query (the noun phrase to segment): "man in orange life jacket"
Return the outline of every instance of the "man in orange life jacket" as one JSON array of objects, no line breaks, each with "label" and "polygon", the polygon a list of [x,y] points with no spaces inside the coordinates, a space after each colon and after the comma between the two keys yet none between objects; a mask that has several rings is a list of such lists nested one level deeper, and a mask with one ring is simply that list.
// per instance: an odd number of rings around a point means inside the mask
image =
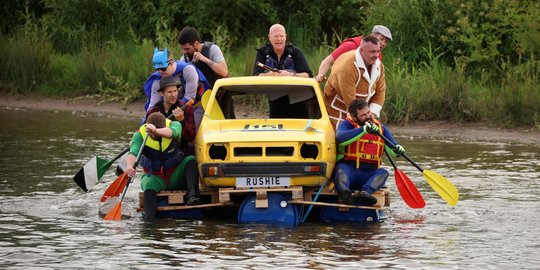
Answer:
[{"label": "man in orange life jacket", "polygon": [[[336,140],[338,144],[338,162],[334,171],[334,182],[340,197],[344,203],[351,205],[355,204],[370,205],[375,204],[377,200],[371,194],[381,188],[385,183],[389,175],[388,171],[380,167],[385,144],[382,138],[376,134],[380,132],[388,138],[397,147],[388,150],[400,156],[405,152],[404,148],[398,144],[393,138],[389,130],[376,119],[372,118],[369,108],[366,102],[361,100],[354,100],[349,106],[348,110],[350,115],[338,125],[336,132]],[[352,196],[351,190],[360,190],[361,192],[355,197]]]}]

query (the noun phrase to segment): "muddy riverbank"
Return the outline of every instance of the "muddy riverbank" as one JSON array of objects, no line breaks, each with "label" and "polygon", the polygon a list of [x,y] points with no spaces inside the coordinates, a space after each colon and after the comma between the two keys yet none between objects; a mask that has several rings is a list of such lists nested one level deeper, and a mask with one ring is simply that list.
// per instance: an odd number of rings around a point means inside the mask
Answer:
[{"label": "muddy riverbank", "polygon": [[[465,140],[484,141],[495,141],[520,143],[540,145],[540,131],[535,129],[518,128],[512,129],[508,129],[493,127],[484,123],[454,123],[443,121],[432,121],[428,122],[421,122],[405,125],[389,125],[392,132],[399,136],[416,136],[440,138],[445,137],[460,138]],[[139,118],[144,112],[144,101],[139,101],[123,106],[119,103],[104,103],[90,99],[60,99],[44,98],[32,99],[28,97],[5,97],[0,97],[0,106],[8,108],[24,108],[33,110],[66,111],[95,113],[99,115],[113,115]]]}]

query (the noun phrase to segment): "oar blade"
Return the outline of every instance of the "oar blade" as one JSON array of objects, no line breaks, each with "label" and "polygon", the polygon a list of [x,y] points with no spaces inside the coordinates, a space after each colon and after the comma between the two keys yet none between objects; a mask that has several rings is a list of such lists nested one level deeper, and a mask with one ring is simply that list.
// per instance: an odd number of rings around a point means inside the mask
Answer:
[{"label": "oar blade", "polygon": [[108,198],[114,197],[118,197],[122,192],[127,184],[128,178],[128,176],[126,172],[125,172],[115,179],[111,184],[104,193],[101,198],[101,202],[105,202]]},{"label": "oar blade", "polygon": [[407,175],[406,175],[400,170],[396,168],[394,173],[395,177],[396,185],[399,192],[404,201],[409,207],[414,208],[422,208],[426,205],[425,201],[420,193],[417,188]]},{"label": "oar blade", "polygon": [[121,220],[122,213],[122,209],[121,207],[122,201],[119,201],[115,207],[103,218],[106,220]]},{"label": "oar blade", "polygon": [[99,180],[104,174],[106,170],[110,167],[113,162],[95,156],[82,167],[73,178],[75,182],[83,191],[88,192]]},{"label": "oar blade", "polygon": [[427,170],[423,170],[422,174],[425,178],[430,186],[449,204],[452,206],[456,205],[459,199],[459,193],[456,187],[447,179],[443,176],[433,171]]}]

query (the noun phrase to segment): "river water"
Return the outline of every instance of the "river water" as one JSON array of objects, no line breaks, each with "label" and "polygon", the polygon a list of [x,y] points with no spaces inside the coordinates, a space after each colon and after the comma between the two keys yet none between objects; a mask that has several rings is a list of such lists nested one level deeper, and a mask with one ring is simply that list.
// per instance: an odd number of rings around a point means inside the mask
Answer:
[{"label": "river water", "polygon": [[[392,191],[392,206],[387,210],[384,222],[372,225],[305,223],[296,228],[262,225],[239,225],[231,221],[209,220],[160,220],[154,223],[144,222],[135,212],[132,218],[118,222],[104,221],[98,216],[99,197],[114,178],[114,165],[90,193],[83,193],[71,178],[93,156],[110,159],[127,146],[133,130],[137,128],[138,119],[79,113],[33,111],[0,107],[0,121],[2,128],[0,135],[0,265],[2,269],[81,269],[132,269],[139,268],[160,269],[201,268],[216,269],[332,269],[363,269],[378,268],[403,269],[539,269],[540,261],[540,161],[540,146],[493,141],[489,142],[464,141],[451,138],[427,138],[399,136],[399,131],[394,130],[397,140],[407,149],[409,156],[425,168],[436,171],[450,180],[460,190],[460,199],[456,207],[451,207],[434,192],[416,169],[401,158],[397,164],[415,183],[428,203],[424,209],[411,209],[399,197],[392,174],[387,182]],[[136,208],[139,185],[135,181],[127,194],[123,207]]]}]

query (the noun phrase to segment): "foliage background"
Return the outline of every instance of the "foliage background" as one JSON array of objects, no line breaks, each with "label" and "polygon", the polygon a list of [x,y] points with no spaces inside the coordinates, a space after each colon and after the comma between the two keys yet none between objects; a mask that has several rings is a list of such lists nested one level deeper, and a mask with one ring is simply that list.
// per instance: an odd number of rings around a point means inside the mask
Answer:
[{"label": "foliage background", "polygon": [[404,123],[419,120],[484,121],[507,126],[523,125],[539,128],[540,79],[540,2],[531,0],[517,1],[483,0],[472,1],[396,0],[367,1],[349,0],[293,0],[238,0],[176,1],[154,0],[7,0],[0,9],[0,56],[3,63],[0,67],[0,91],[4,93],[69,97],[88,95],[129,102],[142,96],[142,84],[151,71],[150,59],[154,46],[172,48],[176,54],[181,53],[176,41],[178,30],[187,25],[195,26],[205,40],[214,40],[224,52],[232,76],[247,75],[251,73],[256,48],[266,42],[267,29],[274,23],[282,23],[287,29],[289,41],[302,48],[314,73],[322,59],[346,37],[369,33],[374,24],[383,24],[390,28],[394,38],[384,52],[388,89],[384,112],[385,120]]}]

